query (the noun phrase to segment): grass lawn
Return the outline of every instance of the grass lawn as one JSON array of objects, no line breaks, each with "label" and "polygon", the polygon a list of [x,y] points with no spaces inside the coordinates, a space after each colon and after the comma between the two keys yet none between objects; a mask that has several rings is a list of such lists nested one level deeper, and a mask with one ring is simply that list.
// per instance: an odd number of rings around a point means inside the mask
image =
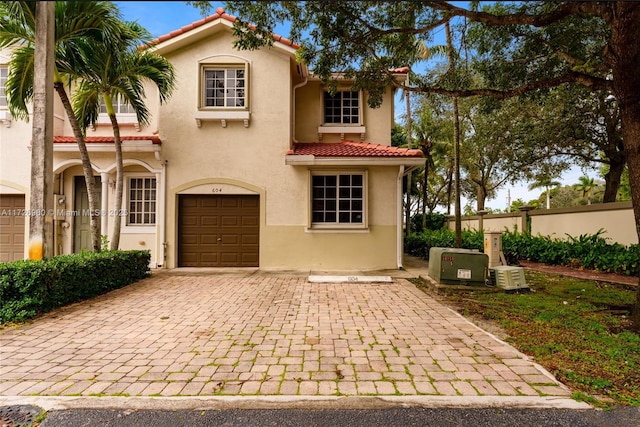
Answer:
[{"label": "grass lawn", "polygon": [[504,339],[543,366],[574,391],[573,397],[603,407],[614,405],[640,405],[640,335],[630,331],[629,312],[635,300],[635,293],[607,283],[575,279],[556,275],[526,271],[526,280],[532,292],[518,294],[507,293],[502,290],[487,291],[483,289],[440,293],[442,297],[464,315],[473,318],[487,320],[500,327],[508,337]]}]

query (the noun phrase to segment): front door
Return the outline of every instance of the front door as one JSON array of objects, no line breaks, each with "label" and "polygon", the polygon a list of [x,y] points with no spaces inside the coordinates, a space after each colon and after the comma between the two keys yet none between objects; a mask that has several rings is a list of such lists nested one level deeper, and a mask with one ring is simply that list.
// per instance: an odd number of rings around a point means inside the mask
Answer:
[{"label": "front door", "polygon": [[[88,193],[84,176],[75,176],[74,185],[75,190],[74,207],[75,212],[74,229],[74,253],[79,253],[83,251],[92,251],[89,208]],[[95,176],[96,195],[98,203],[98,209],[100,209],[101,201],[101,180],[99,176]],[[98,226],[100,226],[101,219],[98,216]]]}]

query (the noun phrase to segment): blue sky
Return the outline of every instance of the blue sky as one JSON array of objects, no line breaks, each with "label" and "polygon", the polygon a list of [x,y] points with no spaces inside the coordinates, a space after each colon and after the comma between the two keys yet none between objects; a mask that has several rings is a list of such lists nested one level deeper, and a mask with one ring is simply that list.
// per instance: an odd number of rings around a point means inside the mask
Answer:
[{"label": "blue sky", "polygon": [[[120,9],[125,20],[132,21],[137,21],[151,33],[154,38],[160,36],[189,24],[202,18],[200,11],[182,1],[125,1],[116,3]],[[496,209],[506,209],[509,189],[511,201],[521,198],[525,201],[536,198],[540,190],[529,191],[526,183],[521,185],[506,186],[500,191],[495,199],[487,200],[486,206]],[[562,181],[567,185],[575,184],[583,173],[576,168],[564,174]],[[215,9],[220,6],[224,6],[223,2],[211,2],[212,6],[211,13],[215,13]],[[396,109],[404,112],[404,101],[397,103]],[[286,29],[279,33],[287,38]],[[589,172],[589,176],[594,176],[595,172]]]},{"label": "blue sky", "polygon": [[[120,9],[125,20],[132,21],[137,21],[150,32],[155,37],[163,35],[189,24],[202,18],[199,10],[191,6],[186,5],[185,1],[124,1],[122,2],[115,2]],[[221,2],[211,2],[214,7],[213,14],[216,7],[224,5]]]}]

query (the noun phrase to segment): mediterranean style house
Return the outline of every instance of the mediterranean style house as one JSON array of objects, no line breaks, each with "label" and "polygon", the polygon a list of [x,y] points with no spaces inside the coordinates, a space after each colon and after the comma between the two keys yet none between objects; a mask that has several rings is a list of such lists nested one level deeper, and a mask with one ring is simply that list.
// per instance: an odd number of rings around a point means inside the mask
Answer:
[{"label": "mediterranean style house", "polygon": [[[117,116],[122,129],[125,172],[125,195],[121,213],[113,208],[115,165],[112,130],[106,114],[85,136],[101,200],[101,234],[110,236],[114,214],[122,214],[120,249],[149,249],[152,267],[258,267],[262,269],[366,270],[402,268],[402,176],[425,163],[421,151],[390,147],[394,114],[393,89],[389,88],[380,109],[367,108],[367,94],[350,89],[350,81],[342,80],[337,92],[330,94],[324,84],[295,59],[298,46],[276,35],[273,47],[250,51],[235,50],[231,28],[235,19],[219,8],[215,14],[156,39],[153,49],[174,63],[178,86],[169,102],[161,105],[153,90],[147,90],[147,104],[154,115],[150,126],[142,128],[126,105],[121,105]],[[16,121],[9,114],[4,90],[9,54],[0,51],[0,199],[1,219],[0,262],[26,258],[27,222],[22,214],[29,203],[31,123]],[[86,189],[77,146],[60,102],[56,98],[54,124],[55,254],[78,253],[90,247]],[[399,82],[407,78],[407,69],[393,70]]]}]

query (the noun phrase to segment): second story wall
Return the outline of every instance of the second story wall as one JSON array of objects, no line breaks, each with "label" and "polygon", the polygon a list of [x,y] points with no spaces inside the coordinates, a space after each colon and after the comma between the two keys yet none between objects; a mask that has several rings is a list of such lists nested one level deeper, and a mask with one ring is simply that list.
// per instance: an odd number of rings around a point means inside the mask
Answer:
[{"label": "second story wall", "polygon": [[379,144],[390,145],[391,139],[391,130],[393,126],[393,91],[388,88],[381,106],[375,109],[369,108],[367,104],[367,94],[362,92],[354,92],[350,90],[349,85],[340,85],[335,96],[325,95],[328,87],[318,80],[310,80],[307,84],[297,89],[295,95],[295,139],[300,142],[336,142],[342,140],[358,140]]},{"label": "second story wall", "polygon": [[[178,84],[172,98],[160,108],[159,119],[160,136],[163,142],[162,156],[169,161],[169,187],[208,177],[224,177],[259,184],[267,181],[266,177],[272,177],[284,168],[284,157],[291,140],[291,90],[292,84],[290,56],[275,48],[250,51],[239,51],[233,47],[233,38],[230,31],[220,31],[207,37],[166,53],[165,57],[174,65]],[[228,91],[228,87],[238,89]]]},{"label": "second story wall", "polygon": [[10,51],[3,48],[0,52],[0,172],[0,193],[21,193],[26,191],[30,184],[30,168],[31,154],[30,147],[32,136],[32,126],[31,115],[29,121],[18,120],[9,113],[8,104],[5,91],[5,84],[9,69]]}]

